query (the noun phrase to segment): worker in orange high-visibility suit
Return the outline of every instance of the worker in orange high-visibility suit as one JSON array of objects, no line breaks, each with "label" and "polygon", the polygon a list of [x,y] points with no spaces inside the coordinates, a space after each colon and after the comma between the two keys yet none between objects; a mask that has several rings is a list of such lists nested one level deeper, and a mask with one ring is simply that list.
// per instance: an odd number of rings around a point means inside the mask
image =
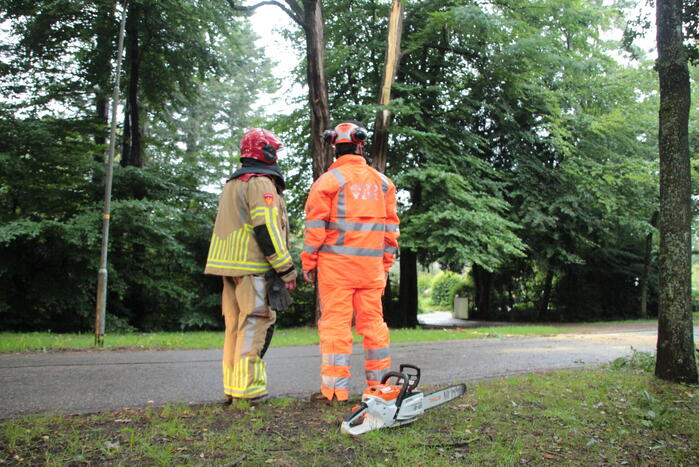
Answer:
[{"label": "worker in orange high-visibility suit", "polygon": [[381,298],[398,245],[399,221],[396,212],[395,186],[388,178],[368,165],[361,150],[367,138],[367,131],[357,122],[345,122],[324,133],[325,141],[335,147],[336,159],[327,172],[318,178],[311,188],[305,207],[306,216],[304,246],[301,256],[305,281],[313,283],[317,274],[321,314],[318,324],[321,356],[321,393],[313,396],[314,400],[348,400],[353,336],[351,330],[353,314],[357,333],[363,336],[366,380],[368,385],[378,384],[391,365],[389,353],[389,330],[383,319]]}]

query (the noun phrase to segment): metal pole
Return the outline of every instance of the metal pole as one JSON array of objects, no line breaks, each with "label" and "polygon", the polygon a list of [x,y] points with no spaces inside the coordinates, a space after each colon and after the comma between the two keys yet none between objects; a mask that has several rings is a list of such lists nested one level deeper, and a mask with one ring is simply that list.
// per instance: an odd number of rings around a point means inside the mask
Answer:
[{"label": "metal pole", "polygon": [[113,164],[116,142],[116,124],[117,110],[120,91],[119,81],[120,77],[127,12],[128,0],[124,0],[118,40],[118,49],[113,91],[111,115],[110,141],[107,164],[107,172],[105,178],[105,189],[103,210],[102,239],[100,258],[100,265],[98,275],[95,332],[95,345],[103,346],[104,342],[107,287],[107,258],[109,238],[109,230],[113,168]]}]

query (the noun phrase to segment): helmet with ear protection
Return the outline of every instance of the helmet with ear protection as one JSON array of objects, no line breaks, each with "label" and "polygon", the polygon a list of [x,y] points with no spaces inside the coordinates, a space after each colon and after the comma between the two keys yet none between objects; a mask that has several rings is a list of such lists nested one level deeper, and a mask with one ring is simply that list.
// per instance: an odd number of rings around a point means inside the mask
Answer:
[{"label": "helmet with ear protection", "polygon": [[255,159],[267,164],[274,164],[277,160],[277,149],[283,145],[282,141],[273,133],[268,130],[260,128],[254,128],[245,133],[241,141],[240,150],[241,158],[248,158]]},{"label": "helmet with ear protection", "polygon": [[350,143],[360,147],[364,145],[368,136],[366,129],[356,123],[350,122],[343,122],[338,125],[332,130],[326,130],[323,135],[323,138],[326,143],[333,146],[340,143]]}]

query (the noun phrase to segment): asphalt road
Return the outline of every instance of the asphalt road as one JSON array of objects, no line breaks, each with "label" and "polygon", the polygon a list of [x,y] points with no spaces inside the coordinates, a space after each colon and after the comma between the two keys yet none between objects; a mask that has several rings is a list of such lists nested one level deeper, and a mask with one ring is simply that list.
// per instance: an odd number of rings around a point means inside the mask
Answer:
[{"label": "asphalt road", "polygon": [[[89,351],[0,355],[0,419],[28,413],[51,411],[66,413],[79,413],[171,403],[202,403],[222,400],[221,375],[221,350],[188,350],[184,351]],[[439,385],[528,372],[601,364],[631,353],[631,347],[641,351],[655,351],[656,330],[610,331],[539,337],[491,338],[409,344],[401,343],[392,345],[393,366],[397,369],[399,363],[413,363],[422,369],[422,385]],[[319,388],[319,356],[317,346],[271,348],[265,359],[268,365],[269,387],[272,396],[305,397]],[[359,394],[363,388],[361,346],[354,346],[352,360],[353,381],[350,394]],[[699,327],[695,327],[695,335],[699,335]]]}]

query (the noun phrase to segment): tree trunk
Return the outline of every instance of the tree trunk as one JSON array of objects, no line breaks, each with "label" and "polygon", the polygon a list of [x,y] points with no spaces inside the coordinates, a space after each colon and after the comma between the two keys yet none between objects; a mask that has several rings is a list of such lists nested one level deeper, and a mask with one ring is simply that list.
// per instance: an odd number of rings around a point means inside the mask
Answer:
[{"label": "tree trunk", "polygon": [[[106,145],[109,123],[108,118],[109,98],[112,93],[113,86],[112,73],[112,55],[114,51],[113,41],[114,37],[113,24],[114,7],[114,2],[98,1],[96,7],[95,46],[93,52],[94,59],[90,63],[89,72],[92,76],[92,85],[95,91],[95,117],[99,127],[94,138],[95,143],[102,146]],[[104,163],[104,153],[101,152],[95,156],[95,160],[100,163]]]},{"label": "tree trunk", "polygon": [[199,150],[199,135],[197,132],[198,122],[200,118],[196,109],[191,108],[187,110],[188,117],[184,132],[185,132],[184,143],[185,146],[184,151],[183,162],[189,166],[195,166],[197,162],[196,156]]},{"label": "tree trunk", "polygon": [[390,327],[403,327],[399,322],[397,326],[392,325],[389,321],[391,316],[395,316],[397,311],[393,305],[393,300],[391,284],[390,277],[386,283],[385,289],[381,299],[384,319],[389,326]]},{"label": "tree trunk", "polygon": [[[95,114],[99,129],[95,135],[94,140],[96,145],[105,146],[107,142],[107,135],[106,131],[108,127],[108,99],[103,95],[97,94],[95,101]],[[95,155],[95,162],[104,163],[104,151],[101,151]]]},{"label": "tree trunk", "polygon": [[[107,158],[107,131],[109,123],[108,118],[108,99],[100,94],[99,88],[95,100],[95,117],[98,127],[95,134],[94,139],[95,144],[99,147],[93,157],[94,161],[101,166],[106,166]],[[97,166],[93,172],[92,177],[92,182],[96,187],[100,186],[104,186],[104,171]],[[99,190],[95,190],[95,194],[99,194]]]},{"label": "tree trunk", "polygon": [[488,271],[476,264],[474,264],[471,271],[473,277],[475,289],[475,309],[473,314],[474,318],[485,320],[489,319],[491,314],[491,299],[492,277],[492,273]]},{"label": "tree trunk", "polygon": [[311,149],[313,160],[313,172],[314,180],[324,173],[332,163],[333,159],[332,149],[324,143],[322,136],[324,131],[330,127],[330,116],[328,98],[327,84],[324,67],[324,27],[322,11],[322,2],[318,0],[304,0],[304,23],[303,27],[306,39],[307,75],[309,91],[309,104],[311,112]]},{"label": "tree trunk", "polygon": [[[95,46],[93,52],[94,59],[90,64],[90,73],[92,77],[92,83],[95,93],[94,103],[96,127],[94,141],[98,148],[93,158],[95,162],[101,166],[106,164],[107,144],[107,138],[109,126],[109,98],[113,89],[112,73],[113,33],[113,25],[114,3],[101,1],[96,4],[97,9],[95,35]],[[97,169],[93,172],[92,181],[95,186],[104,186],[104,173],[101,169]],[[94,192],[99,194],[99,189]]]},{"label": "tree trunk", "polygon": [[539,317],[545,316],[548,311],[552,289],[553,273],[553,268],[549,267],[546,274],[543,293],[538,307]]},{"label": "tree trunk", "polygon": [[[386,53],[381,90],[378,103],[383,106],[387,106],[390,102],[391,88],[396,76],[400,59],[400,44],[403,21],[403,6],[401,0],[393,0],[389,22]],[[375,121],[373,142],[371,152],[372,166],[381,172],[385,171],[387,159],[388,141],[388,127],[390,123],[390,110],[382,109],[377,112]]]},{"label": "tree trunk", "polygon": [[693,384],[698,382],[693,333],[691,306],[691,182],[688,140],[688,122],[690,99],[690,88],[687,51],[683,43],[682,0],[658,0],[656,6],[658,56],[656,67],[659,75],[660,93],[659,126],[660,180],[660,250],[659,261],[660,279],[659,284],[660,304],[658,324],[657,356],[655,374],[662,379]]},{"label": "tree trunk", "polygon": [[134,2],[129,7],[126,28],[128,40],[128,64],[129,80],[124,125],[124,142],[122,150],[121,167],[129,166],[144,167],[144,162],[142,152],[140,109],[138,96],[139,92],[141,51],[139,40],[139,24],[141,13],[139,5]]},{"label": "tree trunk", "polygon": [[394,316],[395,324],[388,323],[390,327],[405,327],[412,328],[418,325],[417,315],[418,311],[417,263],[417,256],[414,251],[406,248],[401,248],[400,253],[400,275],[399,298],[399,305],[398,310],[394,310]]},{"label": "tree trunk", "polygon": [[[650,273],[650,269],[652,248],[652,242],[653,234],[652,230],[646,236],[644,251],[644,263],[642,275],[640,279],[641,295],[641,309],[640,314],[642,318],[648,317],[647,306],[648,285]],[[655,228],[657,224],[658,213],[656,210],[651,219],[651,225]]]}]

